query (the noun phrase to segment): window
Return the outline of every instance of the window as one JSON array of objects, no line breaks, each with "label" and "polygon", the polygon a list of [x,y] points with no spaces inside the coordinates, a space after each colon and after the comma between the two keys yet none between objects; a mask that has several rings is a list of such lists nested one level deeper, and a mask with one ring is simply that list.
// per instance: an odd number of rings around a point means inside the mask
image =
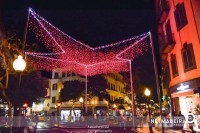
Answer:
[{"label": "window", "polygon": [[111,84],[111,90],[114,90],[113,84]]},{"label": "window", "polygon": [[176,7],[174,14],[177,28],[177,32],[178,31],[181,29],[188,23],[187,20],[186,14],[185,10],[184,3],[180,3],[182,4],[177,4]]},{"label": "window", "polygon": [[111,96],[111,100],[113,101],[113,96]]},{"label": "window", "polygon": [[166,43],[174,43],[174,41],[171,29],[170,20],[168,20],[165,26],[166,32]]},{"label": "window", "polygon": [[193,50],[192,44],[187,45],[186,43],[185,43],[182,50],[182,56],[183,60],[184,70],[186,73],[188,71],[196,68],[196,64]]},{"label": "window", "polygon": [[56,97],[52,97],[52,103],[56,103]]},{"label": "window", "polygon": [[66,77],[66,73],[64,72],[62,72],[62,77]]},{"label": "window", "polygon": [[70,77],[70,73],[68,71],[66,74],[67,77]]},{"label": "window", "polygon": [[52,85],[54,86],[52,87],[53,89],[51,90],[57,90],[57,84],[56,83]]},{"label": "window", "polygon": [[75,73],[74,74],[72,71],[71,76],[76,76]]},{"label": "window", "polygon": [[58,73],[56,71],[54,77],[56,80],[58,77]]},{"label": "window", "polygon": [[176,56],[173,54],[171,54],[171,63],[172,73],[173,77],[179,76],[178,75],[178,70],[177,65]]}]

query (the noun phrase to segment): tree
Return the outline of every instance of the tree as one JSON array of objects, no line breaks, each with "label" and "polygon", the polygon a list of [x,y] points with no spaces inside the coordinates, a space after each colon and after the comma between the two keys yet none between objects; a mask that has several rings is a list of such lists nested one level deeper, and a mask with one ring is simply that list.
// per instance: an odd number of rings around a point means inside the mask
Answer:
[{"label": "tree", "polygon": [[[81,97],[85,89],[85,86],[84,82],[81,82],[77,80],[73,80],[75,81],[70,81],[64,82],[64,88],[61,89],[60,94],[60,102],[64,102],[71,101],[74,103],[76,101]],[[72,104],[72,109],[74,114],[75,114],[74,107]],[[76,118],[76,115],[75,116]]]},{"label": "tree", "polygon": [[[20,88],[17,88],[17,86],[18,82],[16,82],[18,77],[15,75],[11,75],[9,78],[9,82],[7,92],[7,94],[10,99],[11,103],[15,103],[17,106],[22,107],[23,104],[25,103],[29,105],[32,105],[33,102],[37,102],[40,98],[44,97],[47,93],[47,91],[45,88],[46,83],[45,85],[46,80],[45,78],[41,76],[41,72],[39,71],[33,71],[27,74],[23,74],[22,76]],[[18,99],[16,99],[15,95],[18,95]],[[16,92],[15,89],[18,89]]]},{"label": "tree", "polygon": [[97,75],[95,76],[89,77],[89,81],[88,83],[89,89],[88,89],[90,94],[89,95],[90,99],[91,98],[95,96],[98,96],[100,101],[102,101],[104,99],[108,101],[110,101],[110,97],[107,91],[106,90],[107,86],[107,82],[105,78],[101,75]]},{"label": "tree", "polygon": [[[85,94],[85,82],[75,81],[67,81],[69,82],[64,82],[64,88],[61,90],[60,94],[60,98],[61,102],[65,102],[71,100],[76,100],[82,96],[86,95]],[[98,96],[100,100],[107,99],[105,100],[109,100],[109,96],[107,92],[106,91],[106,85],[107,87],[106,80],[101,76],[93,76],[88,78],[88,97],[92,99],[94,96]]]},{"label": "tree", "polygon": [[82,82],[81,82],[77,80],[73,81],[68,81],[63,83],[64,87],[64,88],[61,89],[60,96],[60,100],[61,102],[65,102],[71,100],[74,102],[80,97],[81,97],[85,89],[85,85],[84,84],[86,83]]},{"label": "tree", "polygon": [[9,42],[10,41],[8,40],[12,38],[3,38],[0,41],[0,65],[1,63],[0,68],[0,90],[3,97],[6,102],[7,102],[8,106],[8,115],[11,116],[11,109],[12,105],[10,100],[8,96],[7,97],[6,92],[8,85],[9,74],[12,73],[13,73],[12,62],[13,62],[15,58],[20,52],[14,43],[12,46]]},{"label": "tree", "polygon": [[[23,55],[22,51],[23,45],[18,37],[15,35],[7,33],[9,34],[5,35],[1,38],[0,39],[0,91],[3,98],[7,103],[8,105],[8,116],[11,116],[11,109],[14,102],[14,100],[11,100],[15,94],[13,94],[14,91],[16,87],[16,83],[15,86],[10,85],[13,84],[17,82],[15,77],[16,73],[13,68],[13,65],[12,65],[14,61],[17,57],[19,55]],[[32,66],[27,65],[26,72],[26,76],[25,74],[26,79],[30,79],[24,83],[23,82],[24,78],[23,77],[21,87],[24,88],[23,86],[26,86],[26,90],[30,89],[30,93],[25,94],[27,93],[24,92],[24,96],[28,96],[28,94],[30,94],[30,99],[24,100],[28,103],[31,103],[28,105],[33,105],[31,104],[38,96],[42,96],[36,94],[38,93],[43,95],[43,89],[46,89],[40,87],[36,89],[31,87],[37,85],[41,85],[42,87],[40,80],[43,80],[39,78],[36,78],[39,80],[33,80],[31,76],[33,76],[33,73],[30,73],[34,70],[30,67]],[[20,102],[24,102],[22,99],[19,103],[19,105],[23,103]],[[32,83],[28,85],[26,85],[24,84],[27,83]],[[33,91],[37,90],[38,89],[37,93]],[[35,97],[33,98],[31,100],[31,97]],[[29,64],[27,60],[27,64]],[[34,84],[32,84],[33,82],[34,81]]]}]

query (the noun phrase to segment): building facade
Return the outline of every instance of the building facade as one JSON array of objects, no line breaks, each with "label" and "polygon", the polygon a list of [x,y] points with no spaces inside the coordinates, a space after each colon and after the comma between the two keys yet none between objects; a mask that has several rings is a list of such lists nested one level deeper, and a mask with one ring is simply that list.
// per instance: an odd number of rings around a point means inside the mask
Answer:
[{"label": "building facade", "polygon": [[200,86],[200,5],[200,0],[156,0],[157,29],[158,40],[160,51],[161,58],[162,62],[162,88],[166,91],[164,92],[169,94],[171,103],[172,110],[176,115],[180,110],[184,116],[189,112],[196,114],[199,114],[196,112],[196,108],[200,103],[200,98],[199,94]]},{"label": "building facade", "polygon": [[[130,98],[128,96],[128,92],[126,88],[127,84],[125,81],[123,76],[119,73],[114,73],[105,75],[104,76],[107,81],[107,88],[106,90],[108,93],[109,94],[111,103],[109,107],[111,109],[109,110],[115,109],[117,111],[121,111],[118,113],[124,114],[126,110],[127,111],[130,112],[131,107],[130,105],[131,101],[130,103]],[[119,104],[122,103],[124,104]]]},{"label": "building facade", "polygon": [[[88,99],[86,104],[84,101],[84,96],[82,103],[79,100],[71,102],[73,101],[62,102],[62,103],[59,101],[60,97],[59,95],[62,88],[64,88],[64,82],[77,80],[81,82],[85,82],[85,77],[69,72],[64,72],[52,71],[50,80],[48,78],[47,88],[46,88],[48,93],[47,93],[46,97],[39,99],[42,101],[39,103],[33,103],[32,109],[32,113],[39,113],[42,117],[43,113],[45,115],[52,115],[53,112],[55,115],[59,115],[61,116],[61,120],[68,120],[67,116],[68,117],[73,118],[79,118],[74,115],[81,115],[82,111],[85,110],[85,109],[87,105],[87,112],[88,114],[97,115],[108,115],[110,112],[110,115],[124,114],[127,110],[130,114],[131,107],[130,105],[131,101],[128,97],[128,94],[125,88],[127,84],[124,80],[122,75],[118,73],[112,74],[107,74],[102,76],[106,79],[107,85],[107,86],[106,90],[110,97],[110,103],[105,99],[101,100],[100,101],[99,96],[92,96],[92,97],[88,95]],[[71,122],[75,121],[75,119],[70,119]],[[123,105],[123,108],[119,107]]]},{"label": "building facade", "polygon": [[61,90],[64,86],[63,85],[64,82],[68,81],[72,81],[77,80],[81,82],[85,82],[85,79],[82,77],[78,75],[71,72],[61,72],[53,71],[52,74],[52,78],[47,80],[50,80],[48,81],[49,85],[49,99],[44,101],[46,102],[46,105],[48,105],[47,110],[54,110],[56,106],[57,103],[59,103],[59,94]]}]

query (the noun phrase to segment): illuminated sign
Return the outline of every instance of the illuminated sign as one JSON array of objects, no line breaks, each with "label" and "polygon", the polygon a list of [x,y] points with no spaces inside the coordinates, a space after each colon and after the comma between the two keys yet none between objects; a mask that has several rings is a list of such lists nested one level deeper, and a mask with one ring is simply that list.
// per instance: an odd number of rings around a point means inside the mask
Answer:
[{"label": "illuminated sign", "polygon": [[185,85],[181,84],[180,87],[177,88],[178,91],[184,90],[190,87],[188,86],[190,85]]}]

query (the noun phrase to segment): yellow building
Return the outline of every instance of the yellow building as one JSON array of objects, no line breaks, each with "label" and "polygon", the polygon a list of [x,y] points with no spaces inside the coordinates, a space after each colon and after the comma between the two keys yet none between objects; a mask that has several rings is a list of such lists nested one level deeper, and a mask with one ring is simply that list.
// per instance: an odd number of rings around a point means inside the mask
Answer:
[{"label": "yellow building", "polygon": [[115,74],[109,74],[105,75],[105,79],[107,80],[107,87],[106,91],[108,92],[110,96],[110,100],[113,101],[115,101],[117,99],[125,99],[126,94],[126,90],[125,89],[126,84],[123,80],[123,76],[122,75],[118,73],[113,73]]},{"label": "yellow building", "polygon": [[128,95],[128,91],[127,93],[126,87],[127,83],[125,81],[123,76],[119,73],[114,73],[105,75],[104,76],[107,81],[107,88],[106,90],[110,96],[110,100],[112,104],[110,104],[110,109],[118,109],[120,105],[117,101],[119,101],[119,99],[125,104],[121,104],[124,106],[124,109],[120,110],[119,109],[120,113],[124,113],[125,110],[130,110],[130,107],[128,105],[129,100]]},{"label": "yellow building", "polygon": [[[88,109],[88,113],[97,114],[104,112],[102,113],[107,113],[110,105],[110,108],[113,109],[113,104],[115,104],[117,109],[118,108],[120,104],[115,103],[116,100],[119,99],[125,103],[127,100],[127,92],[125,88],[126,84],[122,75],[118,73],[113,73],[115,74],[109,74],[103,75],[107,82],[107,86],[106,90],[110,96],[111,104],[107,101],[104,98],[103,101],[99,101],[99,97],[98,96],[88,97],[87,105],[86,105]],[[67,81],[78,80],[81,82],[85,82],[85,78],[73,73],[67,73],[54,71],[53,70],[51,79],[48,79],[48,86],[50,86],[46,89],[48,90],[48,94],[46,98],[44,98],[43,103],[43,104],[38,105],[38,107],[44,111],[49,112],[56,112],[56,108],[58,103],[59,103],[59,94],[61,90],[64,86],[63,87],[63,83]],[[73,103],[69,101],[61,104],[59,108],[60,108],[60,112],[62,110],[71,110],[72,106],[76,109],[80,110],[81,106],[80,102],[78,101],[74,103]],[[126,105],[128,104],[124,104],[122,105],[126,108],[123,110],[127,110],[131,108]],[[35,105],[34,104],[33,112],[34,110],[36,111],[37,106]]]}]

